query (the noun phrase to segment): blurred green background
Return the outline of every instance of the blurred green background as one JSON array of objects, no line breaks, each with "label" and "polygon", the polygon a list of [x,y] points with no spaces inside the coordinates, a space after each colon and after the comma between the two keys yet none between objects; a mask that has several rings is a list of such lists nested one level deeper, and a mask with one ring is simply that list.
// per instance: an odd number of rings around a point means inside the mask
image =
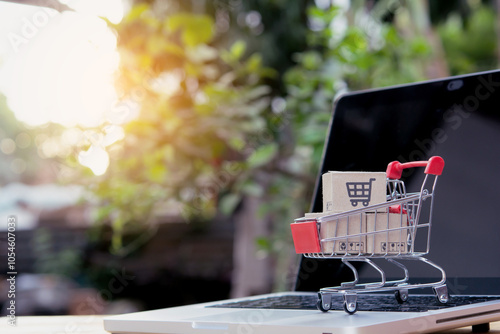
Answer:
[{"label": "blurred green background", "polygon": [[[137,310],[291,289],[298,258],[294,253],[288,224],[308,211],[334,100],[342,93],[498,68],[499,10],[495,1],[467,0],[446,1],[360,0],[329,1],[242,0],[124,1],[124,15],[119,21],[101,18],[116,37],[119,63],[113,77],[118,100],[110,115],[94,126],[68,126],[51,122],[35,127],[18,120],[7,93],[0,100],[1,187],[17,182],[32,187],[50,183],[64,186],[77,185],[83,187],[78,201],[63,209],[73,214],[60,215],[44,208],[45,217],[24,232],[28,249],[25,272],[69,278],[80,289],[93,289],[106,306],[127,299]],[[134,278],[117,293],[103,294],[118,271]],[[105,167],[99,172],[85,166],[84,157],[98,150]],[[33,212],[34,206],[20,199],[12,205]],[[120,138],[106,143],[113,127],[119,127]],[[56,146],[56,154],[47,153],[47,145]],[[68,140],[68,133],[76,133],[79,140]],[[30,1],[33,5],[44,6],[44,2]]]}]

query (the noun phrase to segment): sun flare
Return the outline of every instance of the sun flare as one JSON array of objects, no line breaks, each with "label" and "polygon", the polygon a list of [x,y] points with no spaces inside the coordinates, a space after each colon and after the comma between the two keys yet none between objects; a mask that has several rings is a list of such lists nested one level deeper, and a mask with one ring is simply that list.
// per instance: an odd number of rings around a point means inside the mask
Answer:
[{"label": "sun flare", "polygon": [[113,74],[117,67],[119,59],[116,49],[116,38],[107,27],[104,21],[97,18],[71,13],[66,13],[55,18],[58,22],[46,27],[35,40],[26,42],[25,49],[20,46],[19,56],[14,59],[12,69],[18,74],[12,76],[7,93],[9,104],[19,120],[33,126],[53,122],[68,126],[80,125],[86,127],[96,126],[103,121],[103,115],[116,101],[116,95],[113,85]]},{"label": "sun flare", "polygon": [[[69,128],[73,127],[90,128],[114,122],[106,118],[117,104],[117,96],[114,86],[114,76],[119,64],[119,56],[116,49],[117,39],[104,20],[97,16],[105,16],[112,22],[118,23],[123,15],[123,6],[119,0],[107,2],[105,9],[98,1],[72,1],[70,5],[76,12],[67,11],[60,13],[46,8],[0,3],[0,22],[2,32],[7,36],[8,43],[0,45],[0,91],[7,96],[7,103],[19,121],[33,127],[37,127],[47,123],[57,123]],[[102,174],[106,170],[109,158],[104,149],[97,148],[90,152],[83,152],[79,160],[98,174]]]}]

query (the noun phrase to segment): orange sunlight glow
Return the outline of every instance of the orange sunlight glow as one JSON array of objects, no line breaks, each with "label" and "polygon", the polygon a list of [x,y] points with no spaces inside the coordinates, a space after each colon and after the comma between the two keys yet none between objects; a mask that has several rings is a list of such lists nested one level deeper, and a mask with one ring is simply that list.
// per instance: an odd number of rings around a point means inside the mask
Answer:
[{"label": "orange sunlight glow", "polygon": [[7,92],[10,106],[19,120],[34,126],[50,122],[59,123],[68,127],[79,125],[86,127],[97,126],[103,121],[104,112],[112,107],[116,100],[116,94],[113,87],[112,76],[118,65],[119,58],[116,49],[116,38],[107,27],[105,22],[98,18],[74,13],[65,13],[53,18],[54,24],[49,25],[32,40],[24,39],[18,46],[18,55],[14,60],[11,69],[13,75]]},{"label": "orange sunlight glow", "polygon": [[[0,91],[6,95],[8,104],[18,119],[30,126],[35,127],[48,123],[58,123],[69,128],[75,127],[90,128],[113,122],[106,117],[117,103],[117,95],[113,84],[114,74],[118,67],[119,57],[116,47],[117,42],[116,37],[104,21],[96,15],[103,15],[101,1],[71,1],[69,5],[77,11],[60,13],[46,8],[20,5],[2,4],[0,10],[0,20],[3,30],[10,42],[6,50],[0,49],[0,56],[2,60],[0,71]],[[89,167],[97,175],[103,174],[108,167],[109,157],[105,149],[106,143],[94,142],[88,151],[80,153],[78,159],[82,165]],[[123,6],[120,0],[108,2],[115,6],[105,8],[109,21],[119,22],[123,15]],[[15,20],[11,17],[15,14],[19,15]],[[1,20],[10,15],[9,20]]]}]

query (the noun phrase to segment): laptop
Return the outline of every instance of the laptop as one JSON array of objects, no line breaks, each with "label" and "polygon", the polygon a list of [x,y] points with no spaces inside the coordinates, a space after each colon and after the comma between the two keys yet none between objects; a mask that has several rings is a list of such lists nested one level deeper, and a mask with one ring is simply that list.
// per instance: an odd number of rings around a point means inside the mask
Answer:
[{"label": "laptop", "polygon": [[[449,301],[445,304],[438,302],[431,289],[411,289],[406,302],[398,303],[393,293],[359,294],[357,312],[351,315],[344,311],[342,296],[332,296],[331,310],[324,312],[317,309],[318,291],[325,287],[337,286],[352,279],[352,271],[338,259],[317,259],[298,256],[300,263],[294,291],[127,314],[108,317],[104,321],[104,329],[112,333],[178,333],[182,334],[229,333],[392,333],[431,332],[473,325],[475,330],[487,330],[490,322],[500,320],[500,216],[497,211],[500,185],[500,71],[496,70],[417,83],[345,94],[336,100],[312,202],[310,212],[322,212],[321,175],[329,171],[385,171],[388,163],[396,160],[401,162],[425,160],[432,156],[442,156],[446,163],[436,187],[428,258],[445,270]],[[407,265],[411,283],[431,282],[441,275],[436,270],[415,261]],[[422,181],[419,173],[403,173],[402,177],[410,191],[418,188]],[[362,263],[355,263],[361,278],[369,280],[376,275]],[[385,268],[387,277],[398,277],[400,268],[392,266]],[[286,225],[294,222],[279,222]]]}]

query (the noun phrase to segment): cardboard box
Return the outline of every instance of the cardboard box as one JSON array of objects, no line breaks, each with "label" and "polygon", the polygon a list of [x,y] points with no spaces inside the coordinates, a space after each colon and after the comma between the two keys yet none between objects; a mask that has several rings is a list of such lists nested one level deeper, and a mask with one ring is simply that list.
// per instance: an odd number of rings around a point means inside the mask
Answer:
[{"label": "cardboard box", "polygon": [[386,202],[386,176],[385,172],[341,172],[331,171],[322,175],[323,207],[323,212],[341,212],[365,207],[372,205]]},{"label": "cardboard box", "polygon": [[[357,254],[365,252],[366,244],[366,236],[347,237],[350,235],[364,233],[366,230],[366,214],[363,213],[322,223],[321,225],[319,237],[321,239],[338,237],[342,237],[342,238],[330,241],[326,241],[321,243],[323,253],[330,254],[334,252],[337,254]],[[305,218],[317,218],[334,214],[334,212],[323,212],[321,213],[306,213]]]},{"label": "cardboard box", "polygon": [[[391,231],[386,231],[389,229],[395,229],[408,226],[408,217],[406,213],[374,213],[366,213],[366,229],[367,233],[366,242],[366,250],[368,254],[403,254],[408,253],[408,245],[407,241],[408,233],[408,229],[403,229]],[[369,232],[377,232],[379,233],[369,234]]]}]

